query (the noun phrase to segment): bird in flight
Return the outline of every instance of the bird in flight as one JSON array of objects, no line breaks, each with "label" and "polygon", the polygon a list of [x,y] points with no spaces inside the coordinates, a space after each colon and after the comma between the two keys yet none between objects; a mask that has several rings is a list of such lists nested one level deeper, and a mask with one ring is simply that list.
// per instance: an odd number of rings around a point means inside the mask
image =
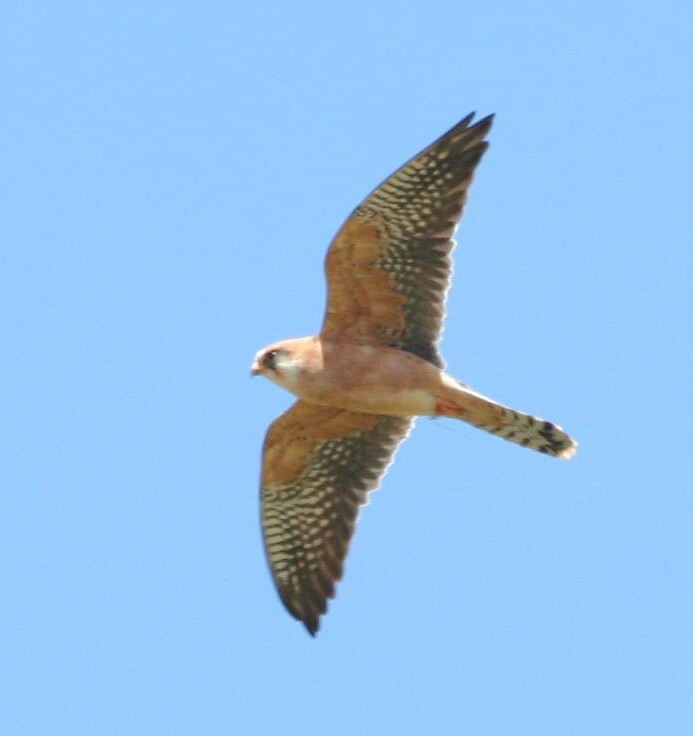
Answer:
[{"label": "bird in flight", "polygon": [[486,150],[492,115],[473,123],[472,113],[392,174],[365,199],[346,220],[329,247],[325,264],[328,287],[327,308],[319,335],[283,340],[258,351],[251,368],[252,375],[263,375],[292,393],[299,399],[269,427],[264,443],[261,488],[262,522],[265,550],[277,590],[288,611],[314,636],[339,579],[360,507],[379,483],[416,416],[445,416],[462,420],[519,445],[567,460],[574,454],[578,444],[557,425],[497,403],[445,373],[438,348],[451,269],[453,237],[462,214],[475,169]]}]

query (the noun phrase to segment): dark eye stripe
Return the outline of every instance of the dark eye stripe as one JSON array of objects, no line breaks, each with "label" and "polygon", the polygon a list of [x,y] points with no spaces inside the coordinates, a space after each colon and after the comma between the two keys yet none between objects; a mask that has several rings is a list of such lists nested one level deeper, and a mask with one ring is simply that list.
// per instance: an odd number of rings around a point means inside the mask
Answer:
[{"label": "dark eye stripe", "polygon": [[267,369],[274,370],[276,367],[276,358],[280,351],[275,349],[268,351],[263,355],[262,362],[263,367]]}]

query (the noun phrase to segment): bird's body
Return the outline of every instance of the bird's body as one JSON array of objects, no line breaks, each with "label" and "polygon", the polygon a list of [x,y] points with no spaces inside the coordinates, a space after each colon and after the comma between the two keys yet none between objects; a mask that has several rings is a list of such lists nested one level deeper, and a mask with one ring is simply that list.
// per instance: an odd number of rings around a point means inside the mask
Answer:
[{"label": "bird's body", "polygon": [[438,348],[451,263],[452,237],[460,217],[474,170],[488,144],[483,140],[491,125],[490,116],[470,126],[470,115],[392,175],[365,200],[345,222],[330,247],[326,261],[329,294],[324,323],[318,336],[282,340],[257,353],[251,372],[265,376],[295,395],[299,400],[271,425],[264,443],[262,482],[262,511],[265,546],[277,588],[288,610],[314,634],[342,569],[359,508],[379,482],[415,416],[445,416],[460,419],[517,444],[565,459],[573,455],[577,444],[556,425],[502,405],[470,389],[444,371]]},{"label": "bird's body", "polygon": [[433,415],[435,411],[435,395],[443,373],[432,364],[413,354],[385,346],[364,345],[351,342],[330,342],[316,336],[283,341],[280,345],[285,354],[277,360],[284,363],[283,370],[270,378],[302,400],[313,404],[369,413],[399,416]]},{"label": "bird's body", "polygon": [[257,374],[263,373],[260,361],[262,355],[276,351],[275,362],[277,370],[265,373],[272,380],[309,404],[372,414],[399,417],[428,416],[445,416],[462,419],[473,425],[521,445],[567,459],[574,454],[575,444],[567,434],[551,423],[506,407],[474,391],[431,363],[411,353],[387,346],[361,344],[348,341],[332,342],[314,336],[286,340],[267,347],[250,369]]}]

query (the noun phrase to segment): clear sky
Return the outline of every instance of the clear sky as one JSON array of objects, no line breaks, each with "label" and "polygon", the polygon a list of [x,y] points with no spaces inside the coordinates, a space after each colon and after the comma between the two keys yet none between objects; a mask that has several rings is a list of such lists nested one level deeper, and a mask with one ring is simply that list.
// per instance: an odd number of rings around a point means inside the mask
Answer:
[{"label": "clear sky", "polygon": [[[693,5],[686,2],[464,2],[242,3],[9,2],[0,23],[0,188],[0,461],[0,732],[14,736],[283,734],[680,735],[693,734],[693,538],[691,348],[692,329]],[[291,401],[288,393],[248,373],[255,350],[276,339],[315,332],[323,318],[323,253],[343,218],[386,175],[470,111],[498,114],[461,229],[443,349],[451,372],[486,394],[560,423],[580,441],[578,457],[567,463],[534,454],[450,420],[420,420],[361,520],[337,597],[315,641],[282,609],[266,568],[257,520],[260,449],[266,427]]]}]

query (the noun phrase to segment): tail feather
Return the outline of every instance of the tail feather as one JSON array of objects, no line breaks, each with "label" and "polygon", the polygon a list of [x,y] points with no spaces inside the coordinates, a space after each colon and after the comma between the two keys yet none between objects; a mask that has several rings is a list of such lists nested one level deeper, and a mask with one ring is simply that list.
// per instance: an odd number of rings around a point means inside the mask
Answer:
[{"label": "tail feather", "polygon": [[522,446],[563,459],[569,459],[576,453],[577,443],[556,424],[534,416],[517,411],[493,401],[460,384],[451,403],[445,402],[441,413],[461,419],[479,428]]}]

